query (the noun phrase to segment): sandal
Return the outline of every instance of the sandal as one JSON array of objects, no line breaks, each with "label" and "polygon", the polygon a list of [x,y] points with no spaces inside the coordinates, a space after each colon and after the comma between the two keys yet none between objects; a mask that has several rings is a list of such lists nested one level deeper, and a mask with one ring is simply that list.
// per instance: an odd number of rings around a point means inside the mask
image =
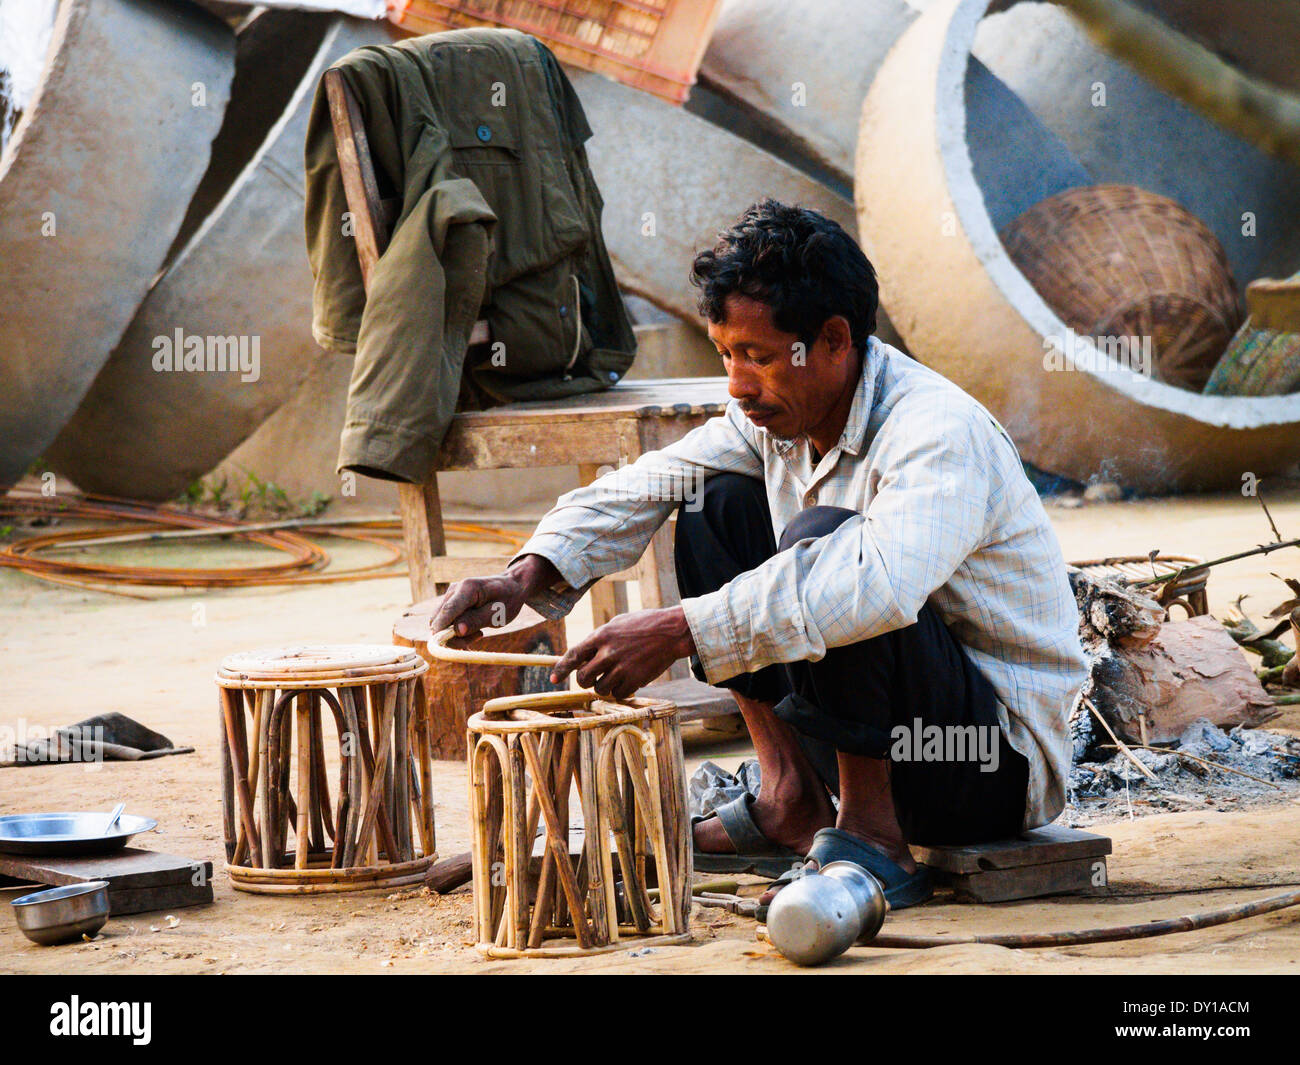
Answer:
[{"label": "sandal", "polygon": [[715,873],[751,873],[768,877],[778,877],[790,869],[804,857],[791,849],[774,844],[764,836],[755,823],[749,808],[756,797],[747,793],[717,808],[710,814],[692,816],[691,826],[713,817],[717,818],[733,847],[734,852],[705,852],[693,846],[694,867],[697,871]]}]

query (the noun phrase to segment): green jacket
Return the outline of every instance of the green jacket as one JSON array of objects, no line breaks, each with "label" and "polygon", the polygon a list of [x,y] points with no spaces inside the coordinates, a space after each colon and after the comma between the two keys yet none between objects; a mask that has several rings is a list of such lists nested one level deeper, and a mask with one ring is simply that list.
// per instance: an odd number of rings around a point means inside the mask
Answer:
[{"label": "green jacket", "polygon": [[[538,41],[514,30],[466,29],[358,49],[336,63],[359,101],[382,196],[402,201],[390,243],[372,272],[369,296],[363,290],[323,82],[316,92],[306,140],[306,239],[315,282],[313,333],[323,348],[356,354],[338,465],[373,476],[415,482],[427,479],[459,398],[468,405],[565,396],[605,388],[621,378],[633,361],[635,341],[601,234],[602,201],[582,147],[591,134],[579,100],[553,54]],[[478,316],[490,321],[492,343],[465,357],[470,329]]]}]

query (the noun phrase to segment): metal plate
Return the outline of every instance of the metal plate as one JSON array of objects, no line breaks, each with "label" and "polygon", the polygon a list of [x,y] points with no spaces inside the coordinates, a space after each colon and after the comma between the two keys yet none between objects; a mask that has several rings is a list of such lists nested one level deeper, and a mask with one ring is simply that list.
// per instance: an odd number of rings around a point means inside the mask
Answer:
[{"label": "metal plate", "polygon": [[134,835],[157,828],[156,820],[123,813],[115,831],[107,835],[102,834],[110,815],[105,812],[59,812],[0,816],[0,852],[21,855],[88,855],[109,853],[121,849]]}]

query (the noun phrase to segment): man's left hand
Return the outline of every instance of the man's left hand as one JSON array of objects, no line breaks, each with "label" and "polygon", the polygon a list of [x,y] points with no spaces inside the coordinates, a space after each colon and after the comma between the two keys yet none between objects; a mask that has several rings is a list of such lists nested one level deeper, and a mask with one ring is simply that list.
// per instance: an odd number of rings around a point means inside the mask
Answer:
[{"label": "man's left hand", "polygon": [[665,671],[674,662],[695,652],[694,642],[682,608],[678,607],[646,610],[617,616],[568,650],[552,671],[551,680],[559,684],[574,670],[579,684],[607,697],[624,699]]}]

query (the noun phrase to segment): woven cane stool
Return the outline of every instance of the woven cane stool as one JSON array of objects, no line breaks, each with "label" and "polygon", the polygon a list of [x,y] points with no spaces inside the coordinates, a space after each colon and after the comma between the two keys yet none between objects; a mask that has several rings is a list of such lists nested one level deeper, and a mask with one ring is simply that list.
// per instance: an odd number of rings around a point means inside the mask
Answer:
[{"label": "woven cane stool", "polygon": [[[686,782],[676,705],[637,697],[618,703],[585,691],[537,693],[490,700],[467,721],[475,935],[479,951],[493,957],[568,956],[689,940],[692,860],[686,802]],[[446,647],[452,630],[445,630],[428,643],[432,656],[502,665],[555,665],[557,657],[465,651]]]},{"label": "woven cane stool", "polygon": [[[436,857],[431,780],[430,726],[422,687],[427,664],[410,648],[381,645],[302,646],[244,653],[225,658],[217,672],[222,718],[222,782],[227,870],[236,889],[262,894],[315,894],[395,887],[420,882]],[[330,796],[322,706],[328,706],[338,747],[336,801]]]}]

